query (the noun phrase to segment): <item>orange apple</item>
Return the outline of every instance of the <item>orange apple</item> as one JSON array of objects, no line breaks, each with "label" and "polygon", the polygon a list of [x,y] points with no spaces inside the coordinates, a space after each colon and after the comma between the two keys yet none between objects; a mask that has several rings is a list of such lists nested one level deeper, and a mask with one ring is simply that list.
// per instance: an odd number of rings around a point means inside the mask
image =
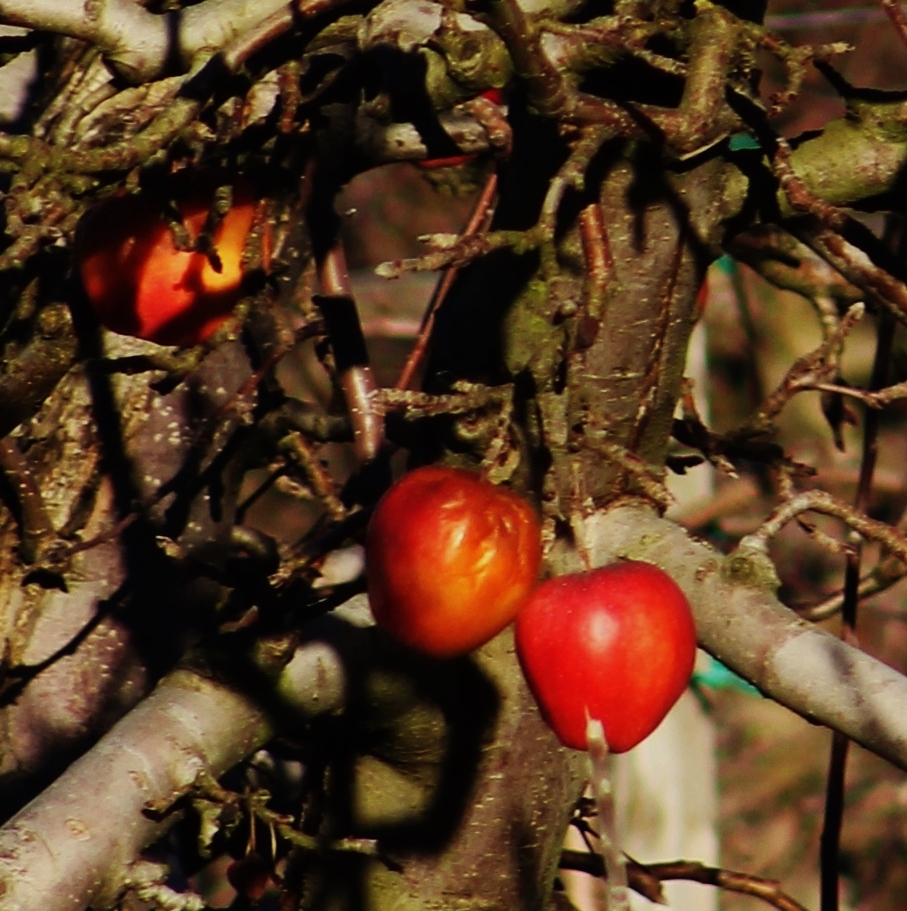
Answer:
[{"label": "orange apple", "polygon": [[488,641],[508,625],[535,586],[541,559],[540,526],[532,507],[516,493],[495,485],[474,472],[433,465],[418,469],[400,479],[384,496],[374,511],[367,533],[366,564],[369,601],[377,623],[402,643],[432,656],[449,657],[464,654]]},{"label": "orange apple", "polygon": [[[145,194],[119,196],[97,206],[86,215],[78,233],[76,249],[78,267],[85,292],[100,322],[112,331],[168,345],[192,346],[205,339],[228,318],[243,293],[242,251],[254,220],[255,198],[249,185],[240,182],[233,189],[233,204],[212,237],[220,264],[219,270],[204,253],[176,250],[171,230],[161,215],[160,206]],[[199,235],[214,197],[210,178],[201,175],[177,200],[177,207],[192,237]],[[188,178],[181,179],[177,189],[187,187]]]}]

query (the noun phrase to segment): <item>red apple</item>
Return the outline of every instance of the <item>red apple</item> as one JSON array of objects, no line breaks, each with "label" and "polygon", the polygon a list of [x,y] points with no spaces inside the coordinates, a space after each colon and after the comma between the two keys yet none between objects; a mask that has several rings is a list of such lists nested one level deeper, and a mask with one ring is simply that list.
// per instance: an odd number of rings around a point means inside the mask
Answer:
[{"label": "red apple", "polygon": [[366,556],[368,595],[375,620],[400,642],[434,657],[449,657],[464,654],[488,641],[510,623],[536,583],[541,556],[539,523],[531,506],[515,493],[494,485],[474,472],[439,466],[420,468],[403,477],[382,497],[371,519],[367,533]]},{"label": "red apple", "polygon": [[564,745],[576,749],[587,749],[586,727],[588,718],[601,720],[611,752],[619,753],[631,749],[651,733],[682,694],[692,673],[696,646],[694,625],[688,601],[671,577],[650,563],[628,561],[580,574],[566,575],[543,582],[520,611],[516,623],[516,650],[525,676],[544,718]]}]

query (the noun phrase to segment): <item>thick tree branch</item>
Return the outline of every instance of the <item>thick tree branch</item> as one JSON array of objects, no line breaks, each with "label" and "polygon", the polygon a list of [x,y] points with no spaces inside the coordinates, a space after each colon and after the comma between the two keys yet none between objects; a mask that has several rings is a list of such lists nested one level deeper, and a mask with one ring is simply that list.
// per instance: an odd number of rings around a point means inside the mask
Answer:
[{"label": "thick tree branch", "polygon": [[[161,820],[145,811],[150,807],[165,807],[189,790],[204,772],[218,777],[273,736],[275,715],[248,692],[250,680],[182,668],[169,675],[159,687],[53,784],[0,830],[0,907],[6,911],[46,908],[51,895],[55,911],[79,911],[89,905],[100,909],[114,904],[129,878],[129,868],[144,847],[163,835],[174,816]],[[333,646],[315,637],[299,648],[266,697],[271,707],[294,713],[300,721],[341,708],[345,691],[345,673],[340,644],[356,632],[351,623],[334,618]],[[347,612],[356,621],[356,609]]]},{"label": "thick tree branch", "polygon": [[[790,155],[790,166],[807,191],[823,202],[833,206],[851,206],[877,199],[880,208],[893,202],[886,194],[901,194],[900,178],[907,161],[907,135],[903,126],[907,121],[907,101],[894,99],[880,102],[851,103],[847,116],[829,122],[820,134],[797,145]],[[747,149],[729,154],[730,159],[739,165],[739,172],[730,178],[724,198],[725,210],[730,217],[736,216],[749,204],[762,208],[761,218],[769,223],[803,214],[795,208],[782,188],[775,186],[773,196],[770,187],[776,181],[769,172],[762,151]]]},{"label": "thick tree branch", "polygon": [[293,5],[284,0],[261,0],[253,4],[245,0],[209,0],[189,8],[160,15],[149,12],[134,0],[103,0],[89,4],[76,0],[0,0],[0,21],[6,24],[62,34],[94,44],[120,73],[136,83],[162,77],[171,69],[188,71],[199,55],[217,51],[279,10]]}]

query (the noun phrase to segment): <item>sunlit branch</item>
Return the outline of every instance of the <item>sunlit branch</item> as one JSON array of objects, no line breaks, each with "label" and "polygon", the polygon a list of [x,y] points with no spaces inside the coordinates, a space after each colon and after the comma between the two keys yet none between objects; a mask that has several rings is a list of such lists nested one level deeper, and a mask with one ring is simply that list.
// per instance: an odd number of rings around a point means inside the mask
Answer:
[{"label": "sunlit branch", "polygon": [[0,22],[65,35],[83,40],[98,47],[109,61],[124,75],[136,82],[158,78],[170,68],[188,70],[199,56],[216,52],[282,8],[291,7],[286,0],[262,0],[254,5],[242,0],[209,0],[186,9],[158,15],[150,12],[133,0],[105,0],[87,5],[79,0],[1,0],[0,5]]},{"label": "sunlit branch", "polygon": [[[750,874],[710,866],[694,861],[678,861],[644,864],[628,858],[626,867],[630,887],[653,902],[664,904],[661,886],[662,882],[683,880],[717,887],[721,889],[758,898],[781,911],[808,911],[805,907],[782,890],[778,882]],[[593,876],[603,876],[605,872],[601,857],[593,853],[570,850],[562,852],[560,867],[566,870],[577,870]]]},{"label": "sunlit branch", "polygon": [[[652,562],[671,574],[687,595],[693,610],[700,645],[771,698],[813,722],[835,729],[902,768],[907,768],[907,721],[902,710],[907,694],[907,677],[803,620],[776,599],[778,580],[768,559],[758,548],[741,549],[726,557],[689,537],[683,529],[633,506],[620,506],[584,519],[584,541],[596,566],[622,558]],[[907,550],[907,544],[889,525],[858,517],[854,529],[902,554]],[[846,519],[854,519],[851,508],[816,495],[803,503]],[[582,570],[579,556],[568,557],[573,571]]]},{"label": "sunlit branch", "polygon": [[[204,772],[217,777],[273,735],[264,702],[247,697],[220,678],[180,670],[116,726],[89,752],[0,832],[0,880],[4,883],[6,899],[24,911],[45,911],[47,894],[55,894],[55,911],[80,911],[86,904],[111,902],[123,887],[128,866],[142,848],[162,834],[165,823],[145,816],[144,808],[174,800]],[[766,694],[812,721],[832,727],[903,768],[907,768],[907,677],[801,619],[775,600],[773,571],[756,549],[726,557],[646,509],[627,505],[585,518],[584,539],[597,566],[627,557],[655,563],[671,574],[687,594],[694,613],[699,641],[710,652]],[[348,690],[346,660],[367,661],[371,642],[368,616],[360,599],[321,623],[314,638],[300,649],[274,683],[277,700],[300,719],[342,710]],[[579,555],[563,553],[565,562],[579,570]],[[107,784],[99,793],[97,781]]]},{"label": "sunlit branch", "polygon": [[788,523],[802,514],[811,511],[835,517],[841,520],[850,528],[865,538],[880,544],[900,560],[907,562],[907,540],[888,524],[871,519],[852,507],[835,499],[825,491],[815,489],[797,494],[776,509],[757,531],[743,538],[738,546],[740,550],[756,549],[766,551],[769,542]]}]

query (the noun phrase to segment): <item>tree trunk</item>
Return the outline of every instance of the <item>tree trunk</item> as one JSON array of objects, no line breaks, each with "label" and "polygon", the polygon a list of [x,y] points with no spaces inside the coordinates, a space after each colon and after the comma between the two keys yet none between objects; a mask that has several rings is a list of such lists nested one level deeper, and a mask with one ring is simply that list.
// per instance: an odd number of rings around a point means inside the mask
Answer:
[{"label": "tree trunk", "polygon": [[[427,387],[439,391],[452,377],[491,383],[513,382],[524,447],[515,476],[543,488],[543,509],[563,537],[572,518],[624,495],[652,492],[628,467],[634,452],[660,479],[695,311],[695,295],[721,235],[723,167],[716,161],[678,173],[666,173],[638,149],[616,145],[603,148],[585,193],[567,201],[574,222],[560,226],[555,260],[542,251],[519,256],[509,251],[490,255],[467,272],[439,319]],[[547,905],[568,818],[564,811],[579,794],[586,756],[560,748],[540,721],[513,658],[507,634],[476,656],[483,683],[476,696],[460,682],[452,705],[439,711],[455,730],[454,716],[464,718],[483,749],[456,762],[468,787],[457,788],[448,816],[433,817],[432,790],[457,747],[453,741],[424,769],[422,716],[394,719],[406,733],[393,735],[395,753],[361,758],[336,786],[341,795],[348,783],[359,796],[345,814],[332,807],[338,834],[378,834],[402,865],[403,877],[374,860],[342,861],[310,871],[308,907],[539,909]],[[502,174],[501,200],[493,228],[524,230],[532,225],[552,173],[539,173],[538,158],[546,154],[557,168],[557,142],[545,146],[543,127],[534,124],[534,185],[525,183],[519,160]],[[595,201],[600,204],[612,266],[597,303],[587,281],[579,214]],[[450,438],[423,440],[423,457],[464,459],[455,426]],[[564,572],[563,554],[549,563],[548,572]],[[350,865],[359,867],[362,877],[351,875]]]}]

